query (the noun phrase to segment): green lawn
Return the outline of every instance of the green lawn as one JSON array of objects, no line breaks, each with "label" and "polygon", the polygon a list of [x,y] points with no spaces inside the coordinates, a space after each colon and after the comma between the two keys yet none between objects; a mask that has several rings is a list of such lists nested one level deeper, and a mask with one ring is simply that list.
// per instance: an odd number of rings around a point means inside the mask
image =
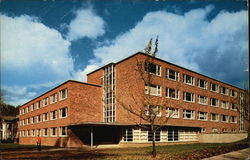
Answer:
[{"label": "green lawn", "polygon": [[[151,147],[141,147],[119,148],[99,149],[81,148],[73,149],[61,148],[58,150],[50,150],[51,147],[43,147],[41,152],[35,150],[37,146],[31,145],[27,145],[5,144],[0,144],[0,149],[3,149],[2,156],[5,159],[93,159],[102,159],[109,160],[113,159],[122,160],[147,160],[152,159],[151,154]],[[156,159],[161,160],[159,159],[190,160],[200,159],[217,155],[249,147],[246,140],[233,143],[207,143],[185,144],[168,145],[162,146],[157,146],[157,155]],[[29,152],[32,148],[33,152]],[[14,152],[15,149],[18,152]]]}]

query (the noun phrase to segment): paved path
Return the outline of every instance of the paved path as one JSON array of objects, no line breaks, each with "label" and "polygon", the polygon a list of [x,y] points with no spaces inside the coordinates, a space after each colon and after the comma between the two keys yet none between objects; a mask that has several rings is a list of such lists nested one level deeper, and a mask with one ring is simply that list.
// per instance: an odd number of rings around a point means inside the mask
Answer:
[{"label": "paved path", "polygon": [[224,154],[208,158],[202,160],[250,160],[250,148],[246,148],[248,149],[245,149],[237,151],[231,152]]}]

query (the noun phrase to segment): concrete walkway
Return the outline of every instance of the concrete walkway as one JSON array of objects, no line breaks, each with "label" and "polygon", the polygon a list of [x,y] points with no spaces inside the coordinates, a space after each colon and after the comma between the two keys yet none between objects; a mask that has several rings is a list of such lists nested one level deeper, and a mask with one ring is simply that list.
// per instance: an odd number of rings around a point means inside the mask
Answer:
[{"label": "concrete walkway", "polygon": [[250,148],[246,148],[248,149],[245,149],[237,151],[231,152],[224,154],[208,158],[202,160],[250,160]]}]

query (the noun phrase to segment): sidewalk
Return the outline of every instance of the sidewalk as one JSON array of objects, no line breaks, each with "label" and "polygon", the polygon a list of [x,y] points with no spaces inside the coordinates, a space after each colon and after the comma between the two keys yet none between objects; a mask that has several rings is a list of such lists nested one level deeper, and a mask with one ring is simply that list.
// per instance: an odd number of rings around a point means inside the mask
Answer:
[{"label": "sidewalk", "polygon": [[250,148],[246,148],[248,149],[245,149],[237,151],[231,152],[224,154],[208,158],[202,159],[205,160],[250,160]]}]

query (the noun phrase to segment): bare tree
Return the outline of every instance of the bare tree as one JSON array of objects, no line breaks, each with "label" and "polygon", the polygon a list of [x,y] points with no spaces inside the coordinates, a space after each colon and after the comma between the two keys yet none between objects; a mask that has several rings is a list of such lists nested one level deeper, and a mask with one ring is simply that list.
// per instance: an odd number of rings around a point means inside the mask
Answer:
[{"label": "bare tree", "polygon": [[[147,129],[152,132],[152,156],[156,158],[156,150],[155,139],[156,131],[164,125],[166,125],[170,117],[174,114],[173,110],[169,112],[166,116],[162,116],[162,111],[166,108],[169,103],[169,99],[159,96],[161,97],[153,96],[162,93],[156,93],[160,91],[155,88],[156,78],[157,76],[154,74],[160,74],[161,71],[156,69],[156,65],[154,64],[155,56],[158,50],[158,37],[155,44],[155,52],[151,53],[152,40],[151,38],[148,45],[145,49],[146,59],[136,59],[136,66],[135,68],[136,72],[139,76],[138,80],[140,85],[138,85],[138,89],[133,88],[131,81],[129,78],[125,81],[129,89],[125,90],[122,95],[116,95],[116,100],[117,104],[121,106],[125,110],[128,112],[127,117],[141,127]],[[132,102],[133,103],[128,103],[127,96]],[[174,88],[178,89],[178,85]],[[178,101],[174,102],[178,104]],[[176,94],[175,92],[171,94]],[[126,97],[125,99],[122,97]]]}]

